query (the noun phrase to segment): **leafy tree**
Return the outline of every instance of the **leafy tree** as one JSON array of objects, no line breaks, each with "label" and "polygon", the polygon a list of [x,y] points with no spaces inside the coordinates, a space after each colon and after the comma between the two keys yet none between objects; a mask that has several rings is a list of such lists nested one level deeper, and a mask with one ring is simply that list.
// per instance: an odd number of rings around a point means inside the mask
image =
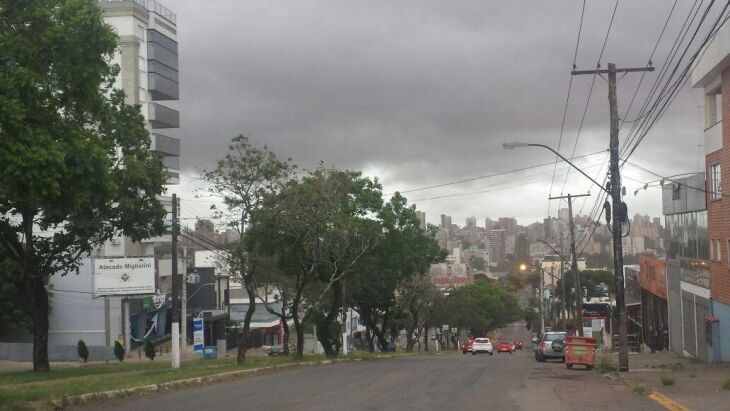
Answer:
[{"label": "leafy tree", "polygon": [[430,311],[430,307],[433,306],[440,292],[431,282],[429,278],[424,275],[418,275],[407,281],[399,287],[398,298],[399,305],[404,315],[406,336],[406,351],[411,352],[413,349],[415,341],[419,340],[427,315]]},{"label": "leafy tree", "polygon": [[204,177],[210,184],[212,194],[222,199],[225,208],[216,209],[216,217],[229,227],[237,231],[239,238],[228,246],[224,261],[233,277],[242,283],[249,298],[249,304],[244,317],[242,330],[238,335],[237,361],[239,365],[244,364],[251,319],[256,308],[256,273],[260,269],[255,247],[246,243],[245,232],[248,226],[255,224],[256,211],[261,208],[265,196],[278,192],[289,177],[294,168],[289,160],[283,162],[265,146],[261,148],[256,147],[246,136],[240,135],[233,139],[224,158],[218,161],[216,168],[205,172]]},{"label": "leafy tree", "polygon": [[467,329],[475,336],[483,335],[492,330],[503,326],[522,317],[524,313],[520,307],[514,294],[505,290],[495,283],[477,283],[455,289],[449,294],[441,311],[436,314],[439,322],[463,329]]},{"label": "leafy tree", "polygon": [[397,307],[396,289],[414,277],[424,275],[429,269],[431,264],[444,259],[447,252],[440,248],[435,239],[435,233],[432,229],[425,232],[420,229],[414,206],[408,207],[406,199],[397,192],[378,214],[382,225],[382,232],[374,249],[359,261],[348,283],[349,301],[359,313],[366,325],[366,336],[370,352],[375,351],[374,340],[377,337],[383,351],[387,349],[386,331]]},{"label": "leafy tree", "polygon": [[345,277],[351,272],[362,257],[373,249],[380,225],[370,217],[382,207],[382,194],[380,185],[356,172],[320,167],[301,178],[289,181],[280,192],[266,196],[265,206],[257,211],[250,235],[256,241],[249,244],[256,247],[257,252],[272,258],[278,270],[290,277],[292,286],[291,315],[297,334],[297,356],[303,357],[304,323],[310,319],[314,309],[320,310],[317,318],[320,328],[318,336],[327,355],[335,355],[339,342],[332,330],[344,301],[343,289]]},{"label": "leafy tree", "polygon": [[123,93],[113,88],[118,67],[110,65],[117,39],[111,27],[103,23],[97,3],[86,0],[46,0],[33,2],[13,2],[11,6],[0,6],[0,48],[3,60],[0,69],[0,274],[5,285],[12,284],[16,304],[31,320],[34,371],[48,371],[48,325],[49,305],[46,284],[50,276],[57,273],[64,274],[77,270],[81,257],[114,236],[127,235],[134,241],[163,233],[165,210],[157,198],[163,191],[165,176],[161,160],[150,153],[150,139],[138,107],[125,104]]},{"label": "leafy tree", "polygon": [[486,265],[485,260],[481,257],[476,256],[472,256],[470,260],[469,261],[469,265],[474,269],[480,271],[485,271],[486,269]]}]

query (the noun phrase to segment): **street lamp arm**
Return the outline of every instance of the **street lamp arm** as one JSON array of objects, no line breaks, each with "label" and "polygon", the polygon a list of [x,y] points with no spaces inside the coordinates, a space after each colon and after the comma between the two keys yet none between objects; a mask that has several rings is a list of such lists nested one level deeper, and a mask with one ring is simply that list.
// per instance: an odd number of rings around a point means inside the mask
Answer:
[{"label": "street lamp arm", "polygon": [[207,283],[198,287],[193,293],[190,297],[188,297],[186,301],[190,301],[200,290],[207,286],[213,286],[217,283]]},{"label": "street lamp arm", "polygon": [[544,244],[550,248],[553,252],[561,258],[561,260],[565,261],[566,262],[570,262],[570,260],[566,259],[561,253],[556,250],[547,242],[543,240],[539,240],[538,238],[537,242]]},{"label": "street lamp arm", "polygon": [[599,183],[566,158],[549,146],[543,144],[533,143],[503,143],[503,149],[512,149],[520,147],[541,147],[546,149],[550,151],[567,163],[587,178],[602,190],[607,193],[610,194],[610,193],[603,185]]}]

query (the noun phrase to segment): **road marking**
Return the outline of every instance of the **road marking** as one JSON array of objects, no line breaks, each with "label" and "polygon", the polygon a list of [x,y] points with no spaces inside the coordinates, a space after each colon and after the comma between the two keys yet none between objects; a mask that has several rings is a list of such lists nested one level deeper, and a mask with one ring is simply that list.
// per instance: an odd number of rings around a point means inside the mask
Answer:
[{"label": "road marking", "polygon": [[675,411],[689,411],[688,407],[685,407],[668,397],[656,391],[654,391],[647,397],[658,403],[668,410]]}]

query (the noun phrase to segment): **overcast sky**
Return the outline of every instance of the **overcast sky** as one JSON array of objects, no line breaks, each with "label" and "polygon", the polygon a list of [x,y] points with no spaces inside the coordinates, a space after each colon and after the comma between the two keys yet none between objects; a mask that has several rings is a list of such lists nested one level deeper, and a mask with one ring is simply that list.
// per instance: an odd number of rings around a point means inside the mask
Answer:
[{"label": "overcast sky", "polygon": [[[167,0],[164,4],[178,13],[181,129],[170,133],[182,139],[183,183],[171,190],[190,200],[200,169],[212,167],[234,135],[242,133],[307,169],[321,161],[338,167],[360,170],[381,180],[385,194],[549,162],[555,159],[547,151],[533,148],[503,151],[503,141],[535,141],[557,147],[583,1],[501,1],[385,0],[347,1]],[[449,214],[458,225],[473,214],[482,226],[484,217],[515,216],[521,224],[542,220],[547,215],[553,165],[511,174],[406,194],[436,224],[441,213]],[[703,168],[700,91],[685,87],[661,122],[656,125],[630,160],[666,176]],[[620,67],[645,65],[674,2],[667,0],[620,2],[601,63],[614,62]],[[607,83],[599,77],[596,81],[585,121],[575,152],[576,157],[608,148]],[[577,58],[577,68],[594,69],[615,2],[588,0]],[[579,76],[574,81],[560,152],[570,157],[593,76]],[[655,188],[632,195],[639,183],[624,179],[630,213],[661,215],[660,190]],[[653,60],[660,67],[690,7],[680,0]],[[559,163],[551,194],[587,192],[591,182],[571,171],[564,187],[566,168]],[[623,115],[642,74],[632,73],[618,82],[619,114]],[[600,181],[605,176],[604,153],[575,160]],[[183,203],[183,216],[205,216],[209,205],[199,199]],[[624,175],[645,182],[658,178],[627,165]],[[636,101],[642,102],[657,73],[648,73]],[[558,203],[554,201],[549,212],[555,216]],[[583,208],[586,214],[594,202],[590,199]],[[627,117],[637,116],[638,102]],[[484,193],[435,198],[478,191]],[[622,140],[629,126],[622,128]]]}]

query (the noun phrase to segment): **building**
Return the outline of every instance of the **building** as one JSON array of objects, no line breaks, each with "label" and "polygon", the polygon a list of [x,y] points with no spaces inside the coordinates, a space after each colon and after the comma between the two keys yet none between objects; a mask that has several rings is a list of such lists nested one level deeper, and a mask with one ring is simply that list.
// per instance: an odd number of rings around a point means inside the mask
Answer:
[{"label": "building", "polygon": [[642,341],[655,351],[660,351],[669,348],[669,331],[667,289],[667,276],[666,263],[664,259],[642,254],[640,258],[641,307]]},{"label": "building", "polygon": [[176,184],[179,180],[179,171],[180,141],[165,134],[165,130],[178,128],[180,124],[179,113],[161,102],[179,100],[178,53],[176,14],[160,3],[154,0],[100,0],[99,4],[105,22],[113,27],[119,37],[118,44],[118,51],[113,58],[113,63],[118,64],[121,69],[115,85],[126,93],[126,103],[140,105],[141,111],[151,135],[151,147],[153,151],[163,156],[163,162],[169,173],[168,181]]},{"label": "building", "polygon": [[418,219],[420,224],[420,228],[423,230],[426,230],[427,226],[427,224],[425,212],[421,211],[416,211],[416,215]]},{"label": "building", "polygon": [[695,175],[675,180],[670,184],[665,184],[662,192],[663,212],[665,216],[665,232],[667,279],[667,294],[669,330],[669,348],[678,355],[690,356],[701,361],[713,362],[719,360],[710,356],[711,350],[706,340],[705,321],[710,312],[710,270],[706,201],[705,192],[690,187],[705,187],[705,173],[699,173]]},{"label": "building", "polygon": [[450,230],[452,225],[452,220],[451,216],[448,216],[442,213],[441,218],[441,228],[448,230]]},{"label": "building", "polygon": [[506,259],[506,230],[502,229],[491,229],[489,236],[489,249],[491,264],[496,264],[500,261]]},{"label": "building", "polygon": [[468,229],[472,229],[477,227],[477,221],[475,217],[473,215],[472,217],[468,217],[466,220],[466,228]]},{"label": "building", "polygon": [[722,170],[730,170],[730,142],[727,146],[724,142],[730,138],[730,123],[726,124],[723,120],[726,112],[730,115],[730,100],[724,97],[730,97],[730,25],[724,23],[709,43],[704,47],[693,67],[690,77],[691,87],[702,89],[704,96],[704,141],[706,182],[704,187],[707,205],[709,249],[710,295],[710,313],[704,320],[707,326],[707,341],[712,347],[711,359],[715,360],[730,361],[730,218],[730,202],[723,194],[726,183],[722,179]]}]

